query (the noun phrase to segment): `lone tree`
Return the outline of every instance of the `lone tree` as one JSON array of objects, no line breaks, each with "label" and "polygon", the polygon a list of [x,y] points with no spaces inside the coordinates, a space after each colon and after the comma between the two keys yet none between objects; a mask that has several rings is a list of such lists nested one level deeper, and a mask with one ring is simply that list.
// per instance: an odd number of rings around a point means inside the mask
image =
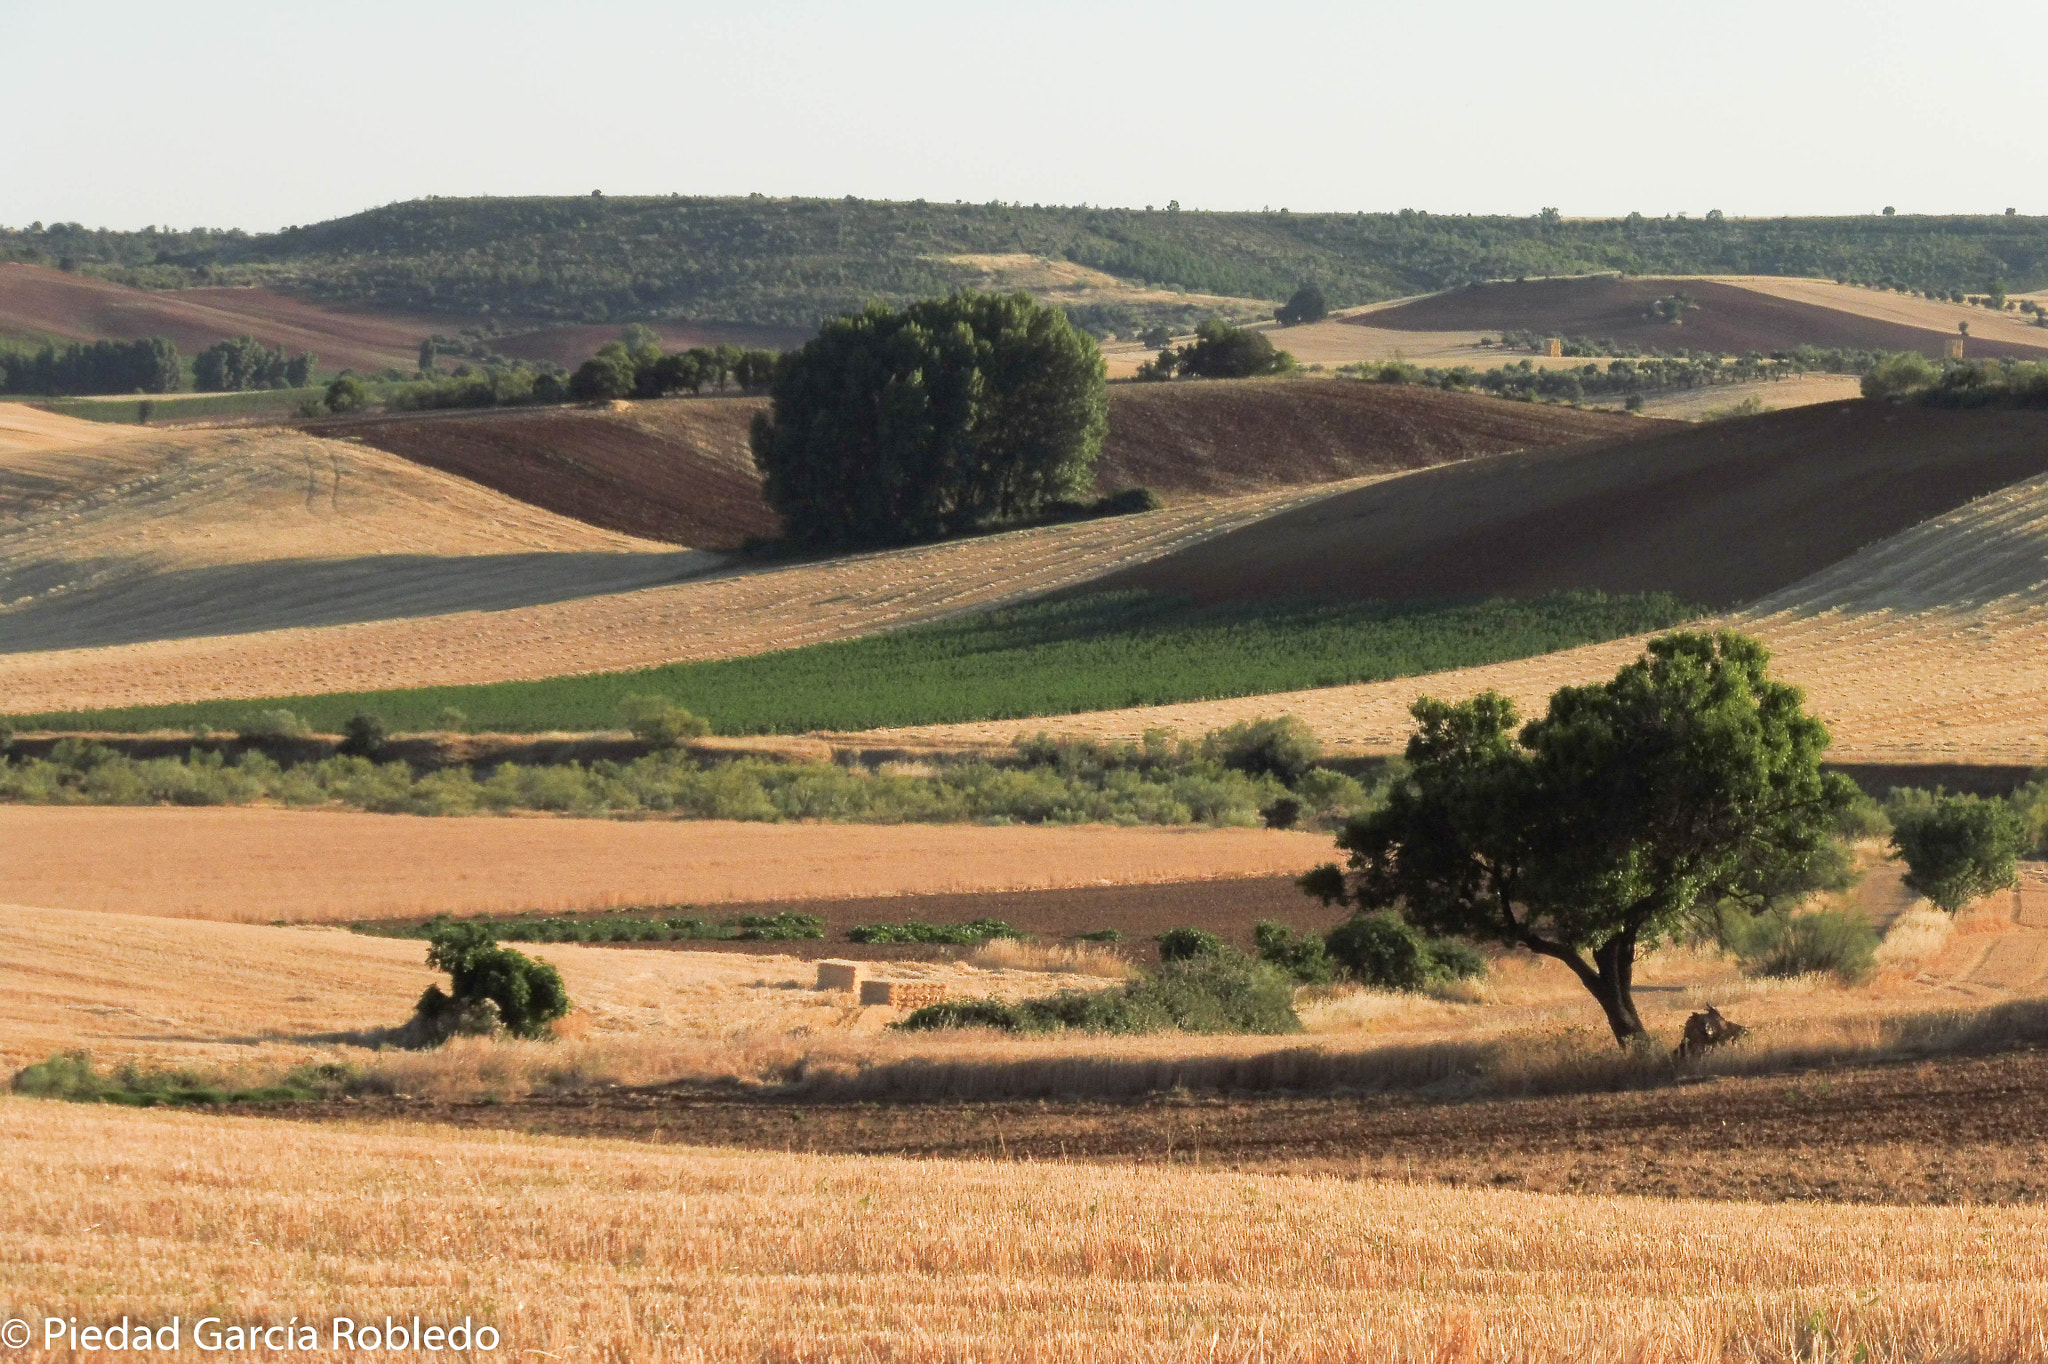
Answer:
[{"label": "lone tree", "polygon": [[1283,373],[1292,369],[1296,362],[1291,354],[1276,349],[1265,333],[1232,326],[1220,319],[1212,317],[1199,324],[1193,341],[1174,352],[1175,362],[1182,373],[1201,378],[1240,378]]},{"label": "lone tree", "polygon": [[1329,311],[1324,295],[1314,284],[1303,284],[1291,297],[1287,303],[1275,311],[1275,318],[1283,327],[1320,321],[1328,316]]},{"label": "lone tree", "polygon": [[878,303],[827,322],[818,336],[782,361],[772,383],[773,410],[755,417],[750,441],[770,501],[783,516],[787,539],[809,548],[882,543],[940,536],[1040,512],[1051,503],[1085,496],[1106,426],[1105,364],[1093,340],[1073,327],[1062,310],[1035,302],[1029,295],[967,293],[917,302],[900,311]]},{"label": "lone tree", "polygon": [[1892,812],[1892,847],[1907,864],[1905,884],[1951,915],[1978,898],[2017,884],[2017,859],[2023,847],[2025,830],[2021,817],[2006,801],[1937,793],[1924,799],[1897,803]]},{"label": "lone tree", "polygon": [[1309,893],[1369,910],[1395,907],[1424,932],[1518,946],[1567,964],[1602,1007],[1617,1042],[1626,1047],[1647,1036],[1631,996],[1635,954],[1677,931],[1690,916],[1725,902],[1760,907],[1817,862],[1853,792],[1845,778],[1819,769],[1828,732],[1804,711],[1799,690],[1766,678],[1767,649],[1739,633],[1678,633],[1660,637],[1609,683],[1560,689],[1544,715],[1515,733],[1515,706],[1494,692],[1457,704],[1424,698],[1411,709],[1419,725],[1406,750],[1412,771],[1381,810],[1350,822],[1336,840],[1350,855],[1350,878],[1332,863],[1302,878]]}]

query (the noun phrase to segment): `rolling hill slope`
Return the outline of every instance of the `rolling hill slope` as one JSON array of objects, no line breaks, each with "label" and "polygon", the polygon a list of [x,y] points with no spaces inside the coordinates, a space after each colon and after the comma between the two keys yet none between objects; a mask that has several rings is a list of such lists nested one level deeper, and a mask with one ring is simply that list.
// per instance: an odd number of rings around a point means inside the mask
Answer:
[{"label": "rolling hill slope", "polygon": [[1553,590],[1664,591],[1707,606],[1730,607],[1783,588],[1891,534],[2048,468],[2048,412],[1958,412],[1871,404],[1856,400],[1665,431],[1642,439],[1530,452],[1428,470],[1331,498],[1103,579],[1096,589],[1141,588],[1188,594],[1202,602],[1298,597],[1403,599],[1534,595]]},{"label": "rolling hill slope", "polygon": [[[1642,419],[1332,379],[1112,385],[1109,429],[1097,466],[1098,492],[1146,486],[1170,503],[1396,472],[1486,454],[1652,430]],[[736,547],[750,536],[774,534],[777,518],[761,496],[747,441],[748,424],[766,399],[708,397],[627,404],[610,411],[563,408],[399,415],[317,423],[311,429],[323,435],[354,440],[478,482],[536,505],[625,533],[715,549]]]},{"label": "rolling hill slope", "polygon": [[[1403,330],[1429,334],[1466,331],[1531,330],[1545,335],[1604,338],[1663,351],[1700,350],[1726,354],[1768,353],[1802,346],[1889,351],[1916,350],[1937,358],[1957,331],[1948,314],[1979,322],[1967,347],[1973,357],[2048,358],[2048,330],[2022,327],[1986,310],[1928,303],[1924,314],[1897,310],[1881,317],[1870,306],[1848,307],[1883,296],[1828,284],[1823,291],[1766,290],[1719,280],[1594,276],[1487,284],[1355,314],[1345,321],[1379,330]],[[1652,301],[1682,291],[1697,304],[1674,326],[1649,314]]]}]

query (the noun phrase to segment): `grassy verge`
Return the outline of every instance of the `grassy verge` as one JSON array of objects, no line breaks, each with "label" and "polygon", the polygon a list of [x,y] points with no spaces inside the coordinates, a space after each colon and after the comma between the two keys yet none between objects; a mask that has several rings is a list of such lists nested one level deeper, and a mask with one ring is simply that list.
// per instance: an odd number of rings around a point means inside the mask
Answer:
[{"label": "grassy verge", "polygon": [[353,1067],[338,1063],[304,1064],[266,1082],[249,1086],[230,1078],[193,1071],[138,1067],[128,1063],[106,1073],[95,1069],[87,1052],[71,1052],[28,1066],[13,1076],[12,1091],[28,1096],[137,1107],[304,1102],[351,1096],[368,1092],[383,1092]]},{"label": "grassy verge", "polygon": [[722,734],[785,733],[1011,719],[1379,681],[1515,659],[1667,627],[1697,615],[1696,609],[1665,594],[1617,596],[1573,592],[1520,601],[1389,603],[1276,602],[1197,609],[1172,596],[1112,592],[1051,601],[852,640],[733,659],[525,682],[289,697],[21,716],[17,728],[130,732],[203,726],[235,730],[264,708],[287,707],[324,732],[338,732],[348,717],[367,709],[401,732],[446,728],[440,716],[458,710],[476,730],[515,733],[614,728],[621,700],[634,693],[665,695],[705,718]]}]

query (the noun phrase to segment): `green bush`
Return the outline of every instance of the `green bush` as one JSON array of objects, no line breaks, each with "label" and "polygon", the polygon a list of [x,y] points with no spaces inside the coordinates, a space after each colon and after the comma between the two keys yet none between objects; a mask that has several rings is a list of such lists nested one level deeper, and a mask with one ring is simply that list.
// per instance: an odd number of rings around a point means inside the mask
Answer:
[{"label": "green bush", "polygon": [[1230,949],[1172,961],[1155,974],[1119,988],[1091,991],[1072,990],[1012,1004],[992,999],[948,1002],[917,1010],[896,1026],[908,1030],[984,1027],[1023,1032],[1072,1031],[1119,1034],[1175,1031],[1210,1033],[1280,1034],[1300,1031],[1302,1023],[1292,1007],[1294,982],[1283,972]]},{"label": "green bush", "polygon": [[1270,776],[1292,790],[1322,757],[1323,747],[1318,735],[1297,717],[1287,715],[1240,722],[1212,732],[1205,739],[1203,751],[1228,769],[1254,776]]},{"label": "green bush", "polygon": [[568,1013],[570,1002],[558,971],[551,965],[498,945],[489,924],[468,921],[441,925],[430,934],[427,964],[451,975],[451,991],[444,993],[438,985],[429,986],[415,1011],[430,1039],[437,1042],[458,1031],[489,1030],[486,1020],[492,1019],[515,1037],[542,1038],[550,1035],[548,1025]]},{"label": "green bush", "polygon": [[1219,955],[1225,950],[1225,945],[1217,935],[1191,926],[1183,926],[1170,929],[1155,937],[1162,962],[1169,963]]},{"label": "green bush", "polygon": [[1451,939],[1429,939],[1393,910],[1369,913],[1358,913],[1326,934],[1324,944],[1329,958],[1351,978],[1372,988],[1417,991],[1450,981],[1484,975],[1486,967],[1485,957],[1470,945]]},{"label": "green bush", "polygon": [[1887,805],[1893,828],[1892,845],[1908,866],[1905,883],[1951,914],[1986,894],[2017,884],[2017,861],[2027,829],[2023,818],[2008,802],[1971,796],[1897,789]]},{"label": "green bush", "polygon": [[619,704],[618,710],[629,731],[637,738],[657,749],[675,749],[685,739],[705,736],[710,730],[709,723],[666,698],[635,693],[627,695]]},{"label": "green bush", "polygon": [[1254,943],[1259,959],[1285,972],[1297,981],[1308,984],[1329,982],[1336,972],[1323,940],[1311,934],[1298,934],[1276,921],[1262,921],[1254,926]]},{"label": "green bush", "polygon": [[870,944],[907,943],[967,945],[982,943],[996,937],[1015,938],[1023,936],[1001,920],[985,918],[967,922],[941,925],[918,921],[893,924],[877,923],[854,926],[848,933],[848,941]]},{"label": "green bush", "polygon": [[1105,515],[1125,515],[1142,513],[1162,509],[1165,504],[1159,496],[1148,488],[1134,487],[1103,496],[1094,503],[1094,510]]},{"label": "green bush", "polygon": [[381,755],[388,741],[388,727],[382,718],[371,712],[359,712],[345,721],[342,739],[336,750],[341,756],[361,758],[374,761]]},{"label": "green bush", "polygon": [[27,1096],[139,1107],[233,1103],[300,1102],[351,1096],[368,1091],[371,1083],[352,1067],[338,1062],[298,1065],[273,1083],[259,1086],[237,1086],[192,1072],[151,1069],[125,1064],[106,1074],[96,1071],[87,1052],[76,1051],[51,1057],[18,1071],[11,1081],[12,1091]]},{"label": "green bush", "polygon": [[238,729],[238,736],[245,741],[255,741],[304,738],[312,732],[310,724],[292,710],[281,708],[273,708],[257,712],[243,720]]},{"label": "green bush", "polygon": [[1795,916],[1773,913],[1758,915],[1739,935],[1738,957],[1746,974],[1773,977],[1790,977],[1831,972],[1846,984],[1855,984],[1869,977],[1881,935],[1860,916],[1832,910]]}]

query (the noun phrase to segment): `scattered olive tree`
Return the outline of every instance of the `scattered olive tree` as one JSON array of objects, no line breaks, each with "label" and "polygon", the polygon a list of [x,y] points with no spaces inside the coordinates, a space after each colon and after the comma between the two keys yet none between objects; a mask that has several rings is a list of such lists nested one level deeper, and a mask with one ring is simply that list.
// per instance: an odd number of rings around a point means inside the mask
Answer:
[{"label": "scattered olive tree", "polygon": [[571,1004],[558,971],[552,965],[497,944],[488,924],[461,921],[436,928],[430,938],[427,965],[450,974],[450,989],[431,984],[421,997],[407,1030],[414,1045],[436,1045],[456,1035],[494,1035],[501,1031],[522,1038],[536,1039],[550,1036],[550,1024],[567,1014]]},{"label": "scattered olive tree", "polygon": [[1513,702],[1492,692],[1456,704],[1425,698],[1411,708],[1419,727],[1407,746],[1408,775],[1391,789],[1384,807],[1349,822],[1336,841],[1350,855],[1348,876],[1333,863],[1303,878],[1310,893],[1369,912],[1394,910],[1421,932],[1519,947],[1566,964],[1598,1002],[1617,1041],[1626,1047],[1648,1037],[1632,998],[1636,954],[1675,934],[1693,916],[1722,902],[1764,904],[1789,868],[1810,865],[1854,796],[1847,779],[1819,768],[1828,731],[1805,710],[1798,690],[1767,678],[1768,651],[1758,641],[1725,632],[1665,634],[1606,684],[1559,689],[1544,717],[1519,728]]},{"label": "scattered olive tree", "polygon": [[1889,812],[1893,827],[1892,846],[1908,867],[1904,882],[1946,912],[1953,914],[1980,897],[2017,884],[2017,860],[2025,842],[2025,821],[2009,802],[1938,793],[1895,793]]}]

